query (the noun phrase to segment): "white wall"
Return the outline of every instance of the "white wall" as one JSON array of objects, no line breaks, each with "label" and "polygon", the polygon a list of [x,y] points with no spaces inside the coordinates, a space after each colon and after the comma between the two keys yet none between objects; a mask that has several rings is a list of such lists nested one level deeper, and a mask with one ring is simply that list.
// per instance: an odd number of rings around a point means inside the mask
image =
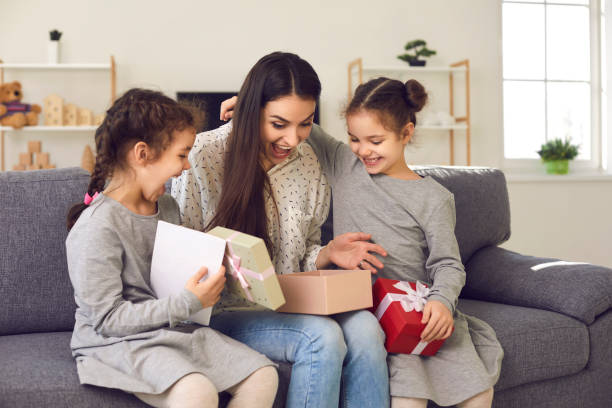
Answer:
[{"label": "white wall", "polygon": [[[195,90],[210,91],[237,90],[249,68],[263,55],[275,49],[296,52],[312,64],[322,80],[321,121],[326,130],[340,139],[345,139],[344,123],[338,115],[347,95],[347,63],[359,56],[372,65],[403,65],[395,58],[407,40],[423,37],[438,54],[430,59],[429,65],[443,65],[469,57],[471,66],[472,164],[500,167],[502,145],[500,8],[499,1],[487,0],[372,1],[362,0],[315,1],[308,2],[236,0],[232,2],[192,1],[61,1],[31,1],[5,2],[0,18],[0,57],[6,62],[39,62],[45,60],[48,31],[54,27],[64,32],[61,43],[63,62],[105,62],[112,53],[118,64],[118,92],[134,86],[154,87],[172,95],[177,91]],[[513,238],[504,246],[526,253],[599,263],[612,267],[611,245],[605,235],[612,230],[612,217],[606,209],[611,201],[612,182],[583,183],[566,182],[553,184],[531,183],[510,183]],[[74,103],[102,111],[108,102],[108,73],[13,72],[6,72],[5,80],[19,79],[25,84],[26,102],[41,102],[43,97],[55,91]],[[92,141],[92,134],[80,133],[64,136],[53,134],[21,134],[9,133],[6,142],[8,165],[12,166],[28,139],[42,139],[44,147],[59,166],[78,165],[84,144]],[[448,160],[448,137],[443,133],[421,132],[418,142],[407,153],[412,162],[446,164]],[[448,109],[446,78],[420,77],[431,90],[431,109]],[[458,164],[463,164],[465,155],[463,135],[459,134],[456,139]],[[564,234],[551,228],[563,224]]]}]

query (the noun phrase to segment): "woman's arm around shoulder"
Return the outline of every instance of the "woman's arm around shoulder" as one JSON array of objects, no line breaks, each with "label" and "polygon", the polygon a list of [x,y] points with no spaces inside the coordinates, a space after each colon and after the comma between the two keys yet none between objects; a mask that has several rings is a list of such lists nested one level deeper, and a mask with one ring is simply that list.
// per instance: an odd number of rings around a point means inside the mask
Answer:
[{"label": "woman's arm around shoulder", "polygon": [[353,157],[353,155],[348,145],[334,138],[328,134],[317,124],[313,124],[311,132],[307,142],[313,149],[319,161],[321,167],[328,177],[332,179],[337,177],[342,173]]}]

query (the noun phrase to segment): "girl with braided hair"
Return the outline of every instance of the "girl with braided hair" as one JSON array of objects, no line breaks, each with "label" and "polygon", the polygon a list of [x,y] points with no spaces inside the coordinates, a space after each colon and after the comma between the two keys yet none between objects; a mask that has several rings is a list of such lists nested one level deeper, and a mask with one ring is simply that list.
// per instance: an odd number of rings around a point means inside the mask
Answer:
[{"label": "girl with braided hair", "polygon": [[225,281],[224,268],[204,281],[200,281],[209,271],[204,267],[194,273],[181,293],[158,300],[150,287],[150,267],[158,220],[180,224],[179,209],[173,198],[165,194],[165,182],[190,167],[187,157],[194,141],[199,120],[195,112],[158,92],[133,88],[119,98],[109,110],[95,137],[97,152],[96,163],[84,201],[70,208],[67,223],[70,231],[66,241],[68,267],[77,305],[75,325],[71,345],[81,383],[123,390],[156,407],[217,407],[219,391],[228,391],[233,397],[228,407],[270,407],[274,401],[278,379],[273,363],[263,355],[212,329],[185,322],[190,315],[217,302]]}]

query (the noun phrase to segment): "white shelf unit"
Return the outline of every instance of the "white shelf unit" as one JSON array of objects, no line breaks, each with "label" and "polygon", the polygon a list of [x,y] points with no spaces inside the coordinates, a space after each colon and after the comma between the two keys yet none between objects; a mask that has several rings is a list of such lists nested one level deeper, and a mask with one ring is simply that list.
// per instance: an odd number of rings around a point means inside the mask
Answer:
[{"label": "white shelf unit", "polygon": [[[109,63],[70,63],[54,64],[32,63],[4,63],[0,59],[0,84],[4,84],[4,70],[10,70],[101,70],[110,71],[110,82],[111,104],[116,98],[116,64],[113,56],[111,54]],[[13,129],[12,127],[0,126],[0,171],[5,171],[5,132],[26,132],[30,131],[55,132],[72,132],[95,131],[96,126],[26,126],[21,129]]]},{"label": "white shelf unit", "polygon": [[437,131],[449,131],[449,145],[450,165],[455,165],[454,141],[455,131],[464,131],[466,143],[466,161],[468,166],[471,165],[470,116],[470,92],[469,85],[470,75],[469,60],[467,59],[451,64],[448,66],[420,67],[372,66],[363,66],[362,57],[348,63],[348,98],[351,99],[353,94],[353,76],[357,70],[357,76],[358,84],[363,84],[363,73],[386,73],[390,74],[417,73],[431,72],[432,73],[446,73],[449,77],[449,89],[450,115],[454,117],[454,75],[459,74],[465,75],[465,107],[466,111],[465,116],[455,118],[457,124],[449,126],[417,126],[418,129]]},{"label": "white shelf unit", "polygon": [[6,69],[33,69],[52,70],[50,69],[65,70],[75,69],[80,70],[108,70],[112,68],[112,63],[107,64],[103,63],[76,63],[54,64],[28,63],[1,63],[0,67]]},{"label": "white shelf unit", "polygon": [[58,132],[66,132],[89,131],[95,131],[97,128],[97,126],[87,125],[81,126],[27,126],[21,129],[15,129],[11,127],[5,126],[0,126],[0,131],[11,132],[32,131]]}]

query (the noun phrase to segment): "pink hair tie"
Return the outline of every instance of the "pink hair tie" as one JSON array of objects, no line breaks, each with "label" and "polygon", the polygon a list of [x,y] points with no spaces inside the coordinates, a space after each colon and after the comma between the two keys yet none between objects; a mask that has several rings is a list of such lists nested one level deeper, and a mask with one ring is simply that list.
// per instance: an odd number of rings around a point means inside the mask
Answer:
[{"label": "pink hair tie", "polygon": [[100,193],[96,192],[95,193],[92,198],[88,193],[85,194],[84,201],[83,201],[85,205],[89,205],[99,194]]}]

